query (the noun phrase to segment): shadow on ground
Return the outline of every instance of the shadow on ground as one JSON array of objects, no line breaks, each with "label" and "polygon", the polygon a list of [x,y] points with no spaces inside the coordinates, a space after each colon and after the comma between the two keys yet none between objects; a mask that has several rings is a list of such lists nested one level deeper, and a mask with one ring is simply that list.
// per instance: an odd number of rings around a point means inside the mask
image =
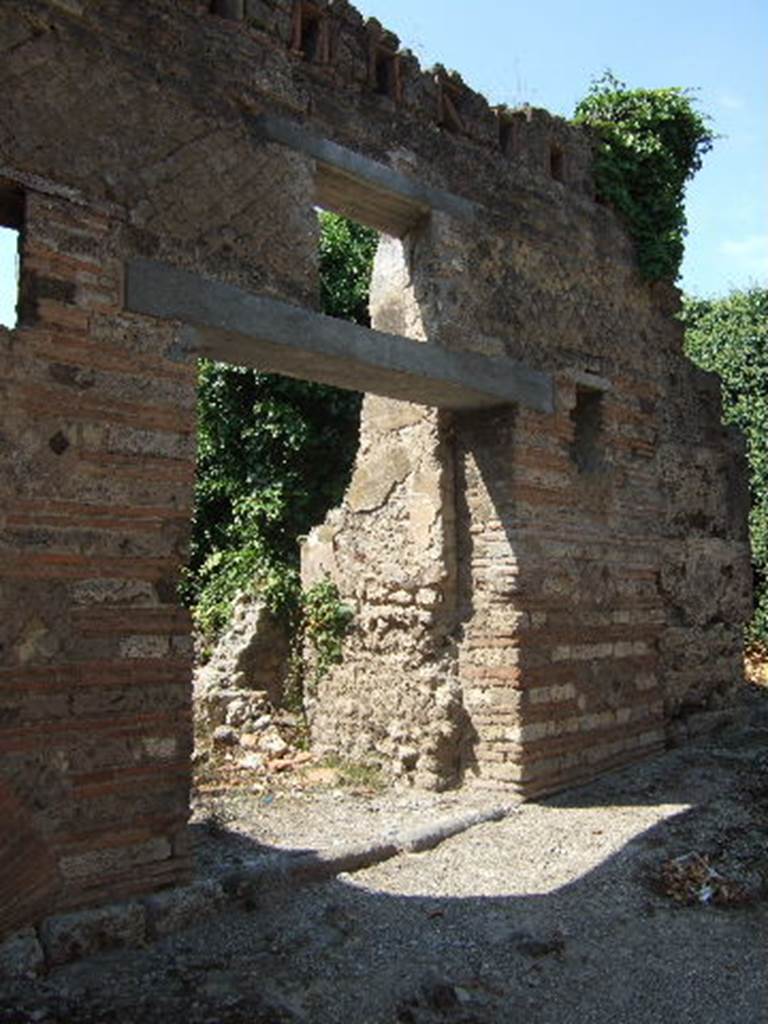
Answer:
[{"label": "shadow on ground", "polygon": [[[535,1024],[652,1024],[764,1024],[768,1015],[768,723],[762,701],[750,726],[638,765],[567,794],[525,806],[500,823],[481,825],[426,853],[402,855],[378,866],[316,885],[290,888],[274,882],[250,888],[232,908],[146,950],[116,952],[66,967],[0,996],[0,1021],[6,1024],[235,1024],[507,1024],[517,1021]],[[738,884],[743,895],[719,907],[691,883],[692,906],[677,902],[658,888],[662,864],[689,854],[706,855],[723,878]],[[197,826],[201,861],[210,872],[277,857],[290,864],[297,851],[264,846],[248,835],[227,830],[217,836]]]}]

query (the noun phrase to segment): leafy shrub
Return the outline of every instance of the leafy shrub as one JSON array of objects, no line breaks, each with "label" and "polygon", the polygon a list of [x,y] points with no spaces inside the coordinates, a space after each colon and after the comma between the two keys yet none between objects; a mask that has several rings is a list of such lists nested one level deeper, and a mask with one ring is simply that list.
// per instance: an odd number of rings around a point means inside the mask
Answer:
[{"label": "leafy shrub", "polygon": [[684,209],[685,184],[701,166],[703,155],[711,149],[714,138],[708,126],[708,119],[695,109],[689,91],[677,88],[631,90],[607,71],[592,87],[589,93],[575,108],[574,122],[592,129],[596,146],[594,169],[599,198],[611,203],[623,217],[635,242],[639,267],[644,276],[651,280],[677,278],[682,260],[686,223]]},{"label": "leafy shrub", "polygon": [[324,579],[302,593],[302,616],[304,637],[314,650],[316,679],[321,678],[332,666],[341,662],[343,640],[347,633],[353,616],[352,610],[341,602],[341,597],[336,584],[329,579]]},{"label": "leafy shrub", "polygon": [[377,233],[342,216],[321,210],[319,217],[321,230],[319,256],[321,307],[324,313],[366,326],[370,324],[368,304],[373,261],[378,241]]},{"label": "leafy shrub", "polygon": [[195,608],[197,624],[210,639],[226,625],[235,595],[246,588],[257,589],[276,611],[282,611],[297,594],[298,539],[343,497],[356,450],[361,396],[315,384],[203,360],[199,378],[198,472],[191,556],[185,584],[185,597]]}]

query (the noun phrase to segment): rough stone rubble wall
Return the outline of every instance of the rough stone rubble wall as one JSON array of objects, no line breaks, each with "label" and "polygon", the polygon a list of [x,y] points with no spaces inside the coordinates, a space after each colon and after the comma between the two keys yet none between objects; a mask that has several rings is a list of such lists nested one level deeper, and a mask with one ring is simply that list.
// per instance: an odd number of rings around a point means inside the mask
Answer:
[{"label": "rough stone rubble wall", "polygon": [[716,376],[697,369],[684,360],[670,360],[665,368],[668,384],[659,432],[658,459],[665,539],[658,583],[664,604],[664,629],[659,641],[659,673],[663,684],[665,720],[670,741],[684,740],[721,723],[742,673],[742,625],[750,616],[752,575],[749,552],[748,522],[749,500],[744,441],[738,431],[720,424],[720,387]]},{"label": "rough stone rubble wall", "polygon": [[[442,786],[468,774],[541,793],[658,747],[666,728],[678,734],[709,720],[736,677],[748,575],[741,454],[719,426],[715,387],[683,360],[667,293],[638,279],[630,243],[611,212],[593,201],[587,142],[580,132],[540,111],[495,112],[456,76],[422,71],[411,54],[397,54],[395,79],[376,75],[397,50],[397,40],[340,0],[323,7],[323,46],[304,53],[301,21],[313,5],[265,0],[210,5],[189,0],[6,0],[0,7],[0,178],[25,192],[22,324],[16,332],[1,331],[0,561],[0,807],[9,826],[0,837],[0,932],[59,910],[150,891],[187,878],[191,867],[185,834],[190,742],[188,621],[173,597],[189,526],[194,440],[194,368],[180,356],[175,328],[121,310],[121,265],[134,255],[160,259],[305,306],[317,306],[315,161],[262,138],[258,116],[285,117],[408,176],[477,203],[474,221],[434,214],[415,236],[382,251],[374,317],[378,327],[460,349],[507,355],[557,376],[555,416],[512,410],[452,417],[379,399],[366,401],[360,460],[344,505],[319,531],[307,574],[330,569],[359,613],[344,665],[324,681],[313,712],[318,744],[352,754],[385,756],[399,773],[427,785]],[[579,388],[603,391],[599,470],[581,472],[574,414]]]},{"label": "rough stone rubble wall", "polygon": [[[418,784],[439,787],[460,781],[465,719],[456,667],[454,629],[457,595],[453,457],[445,413],[406,403],[369,396],[365,397],[359,451],[354,473],[342,509],[334,510],[303,546],[302,573],[306,586],[328,575],[337,582],[354,609],[354,656],[348,656],[330,679],[323,679],[309,701],[315,746],[358,759],[376,752],[397,776],[408,776]],[[419,341],[426,339],[425,326],[409,273],[410,242],[382,238],[377,255],[371,289],[372,325]]]}]

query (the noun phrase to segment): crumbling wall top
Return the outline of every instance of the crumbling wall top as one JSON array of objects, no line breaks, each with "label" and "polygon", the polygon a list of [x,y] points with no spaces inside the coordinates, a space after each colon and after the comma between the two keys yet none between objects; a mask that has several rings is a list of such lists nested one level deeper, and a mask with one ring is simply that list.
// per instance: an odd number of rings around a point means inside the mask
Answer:
[{"label": "crumbling wall top", "polygon": [[[181,88],[207,109],[225,92],[243,114],[258,113],[265,100],[273,111],[311,121],[314,129],[389,162],[398,145],[429,157],[469,150],[502,174],[559,184],[592,200],[594,192],[590,171],[589,134],[542,109],[492,106],[457,73],[438,64],[426,70],[410,50],[401,48],[399,38],[374,18],[367,19],[346,0],[156,0],[128,5],[87,0],[53,0],[46,6],[79,31],[85,48],[89,29],[112,36],[137,70],[141,64],[155,75],[158,86]],[[368,119],[377,125],[373,132],[360,129]]]}]

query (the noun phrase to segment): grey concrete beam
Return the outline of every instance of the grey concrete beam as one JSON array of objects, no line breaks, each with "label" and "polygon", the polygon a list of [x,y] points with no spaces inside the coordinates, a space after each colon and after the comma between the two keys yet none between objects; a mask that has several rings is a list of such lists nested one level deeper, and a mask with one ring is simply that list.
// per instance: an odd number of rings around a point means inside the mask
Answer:
[{"label": "grey concrete beam", "polygon": [[161,263],[138,260],[126,265],[125,308],[131,312],[182,322],[182,342],[188,352],[226,362],[425,405],[453,409],[483,408],[516,403],[547,413],[554,409],[552,377],[503,358],[492,358],[469,352],[459,352],[366,328],[259,295]]},{"label": "grey concrete beam", "polygon": [[311,133],[295,122],[269,115],[263,115],[254,119],[253,128],[260,137],[286,146],[315,160],[318,165],[316,201],[321,206],[344,214],[381,231],[400,237],[417,227],[433,209],[461,219],[474,219],[478,211],[478,204],[446,191],[429,186],[345,147]]}]

